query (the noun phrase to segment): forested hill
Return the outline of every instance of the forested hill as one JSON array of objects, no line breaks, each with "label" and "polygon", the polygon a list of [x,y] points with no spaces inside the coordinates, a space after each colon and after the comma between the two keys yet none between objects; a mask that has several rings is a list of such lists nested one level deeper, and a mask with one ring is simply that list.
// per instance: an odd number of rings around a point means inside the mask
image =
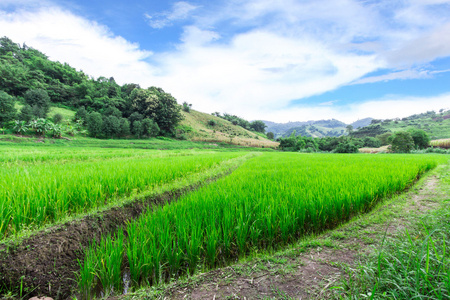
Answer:
[{"label": "forested hill", "polygon": [[373,119],[370,125],[360,128],[352,133],[352,137],[375,137],[375,136],[387,133],[395,133],[401,131],[415,130],[419,129],[425,131],[431,139],[437,139],[450,138],[450,111],[446,111],[445,109],[441,109],[439,112],[431,111],[413,115],[404,118],[386,119],[383,120],[379,119]]},{"label": "forested hill", "polygon": [[[43,53],[26,45],[17,44],[8,38],[4,37],[0,39],[0,128],[3,132],[27,135],[34,134],[40,136],[50,135],[58,137],[86,132],[90,137],[105,138],[145,138],[159,135],[184,139],[226,142],[241,145],[275,147],[279,144],[266,140],[263,127],[255,131],[248,122],[247,127],[242,128],[225,121],[217,120],[213,116],[194,111],[188,103],[178,104],[175,98],[158,87],[142,88],[136,83],[117,84],[113,77],[100,77],[95,79],[65,63],[52,61]],[[66,113],[66,118],[62,124],[63,115],[55,119],[55,113],[49,111],[57,105],[66,112],[72,109],[73,113]],[[67,115],[73,115],[68,120]]]}]

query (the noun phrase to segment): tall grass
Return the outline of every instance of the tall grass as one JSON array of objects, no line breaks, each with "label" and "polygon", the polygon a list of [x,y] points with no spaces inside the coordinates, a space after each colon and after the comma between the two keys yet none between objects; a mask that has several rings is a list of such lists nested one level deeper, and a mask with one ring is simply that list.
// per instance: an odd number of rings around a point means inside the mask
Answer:
[{"label": "tall grass", "polygon": [[[268,153],[248,161],[229,176],[184,197],[176,203],[159,208],[143,216],[126,228],[128,238],[125,244],[129,271],[133,285],[152,284],[188,273],[192,273],[200,267],[216,267],[256,249],[275,248],[294,240],[303,235],[331,227],[350,218],[354,214],[368,210],[378,200],[391,194],[402,190],[414,182],[417,176],[436,166],[439,156],[425,156],[389,155],[385,156],[347,155],[310,155],[291,153]],[[103,280],[97,276],[91,283],[91,288]],[[86,261],[90,260],[91,251],[86,255]],[[94,269],[91,273],[97,273]]]},{"label": "tall grass", "polygon": [[[0,170],[0,239],[19,232],[28,226],[39,226],[50,223],[72,214],[89,211],[94,208],[99,208],[119,197],[123,197],[149,190],[192,174],[202,172],[215,166],[225,160],[242,155],[238,153],[200,153],[196,155],[180,156],[171,156],[167,155],[159,156],[140,155],[127,157],[128,153],[119,154],[119,158],[101,159],[82,161],[68,161],[64,163],[45,163],[33,164],[13,163],[3,164]],[[78,155],[77,159],[83,156]]]},{"label": "tall grass", "polygon": [[377,255],[366,264],[361,266],[351,281],[343,283],[344,297],[357,300],[361,298],[378,299],[450,299],[450,257],[448,248],[450,243],[450,215],[448,209],[438,212],[438,216],[427,216],[422,225],[410,231],[406,230],[398,237],[393,240],[386,241],[381,249],[377,251]]}]

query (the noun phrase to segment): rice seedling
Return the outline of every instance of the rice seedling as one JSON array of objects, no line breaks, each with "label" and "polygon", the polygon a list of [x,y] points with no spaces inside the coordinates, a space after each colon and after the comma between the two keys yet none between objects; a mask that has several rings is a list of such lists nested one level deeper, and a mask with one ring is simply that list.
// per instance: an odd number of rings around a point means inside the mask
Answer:
[{"label": "rice seedling", "polygon": [[[73,154],[76,158],[71,157],[66,163],[32,163],[4,164],[0,170],[0,239],[19,232],[28,227],[34,228],[56,221],[67,216],[100,208],[120,197],[124,197],[155,189],[176,180],[213,168],[223,161],[243,155],[242,153],[218,153],[202,152],[186,154],[173,152],[166,154],[155,152],[151,155],[144,153],[136,155],[119,151],[118,157],[111,155],[106,159],[87,159],[91,152],[83,154],[71,153],[61,154],[52,153],[61,159],[69,157]],[[24,154],[17,160],[28,159],[30,154]],[[41,158],[46,157],[53,154],[42,154]]]},{"label": "rice seedling", "polygon": [[[227,263],[230,259],[245,255],[254,249],[277,248],[298,238],[303,235],[333,227],[359,213],[367,211],[380,199],[403,190],[414,182],[418,176],[435,167],[442,158],[434,156],[390,155],[369,156],[365,155],[327,155],[288,153],[267,153],[247,161],[229,176],[185,196],[177,202],[156,209],[142,216],[126,228],[128,236],[125,246],[132,285],[153,284],[193,272],[199,268],[210,268]],[[85,259],[89,261],[93,251],[89,250]],[[95,269],[90,273],[99,274]]]}]

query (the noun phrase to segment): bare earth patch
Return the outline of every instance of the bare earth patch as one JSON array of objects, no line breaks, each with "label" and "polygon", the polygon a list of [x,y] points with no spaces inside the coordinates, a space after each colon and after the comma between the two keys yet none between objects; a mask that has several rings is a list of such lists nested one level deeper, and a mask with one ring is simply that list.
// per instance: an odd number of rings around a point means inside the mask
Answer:
[{"label": "bare earth patch", "polygon": [[[292,248],[270,255],[254,258],[244,263],[240,263],[211,271],[195,276],[190,279],[173,283],[167,286],[161,294],[155,297],[162,299],[326,299],[332,297],[333,292],[330,288],[338,281],[347,274],[346,270],[354,268],[362,257],[377,247],[385,236],[392,236],[403,230],[409,226],[409,214],[419,215],[429,210],[436,209],[438,205],[437,199],[442,196],[436,191],[440,181],[434,176],[428,176],[419,186],[408,191],[405,195],[390,201],[368,214],[362,216],[353,222],[319,236],[312,242],[300,243]],[[130,295],[133,299],[149,297],[136,295]],[[378,215],[385,216],[378,219]]]}]

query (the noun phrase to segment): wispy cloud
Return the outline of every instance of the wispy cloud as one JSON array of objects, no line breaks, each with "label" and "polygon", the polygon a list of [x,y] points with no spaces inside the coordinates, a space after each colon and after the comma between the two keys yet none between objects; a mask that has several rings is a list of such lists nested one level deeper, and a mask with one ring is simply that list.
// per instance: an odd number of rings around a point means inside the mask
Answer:
[{"label": "wispy cloud", "polygon": [[152,15],[147,13],[143,15],[148,19],[148,23],[152,28],[159,29],[169,26],[173,25],[173,22],[180,20],[184,20],[190,17],[192,11],[196,10],[199,7],[186,2],[181,1],[174,3],[171,11],[167,11],[160,13]]},{"label": "wispy cloud", "polygon": [[372,76],[359,79],[350,84],[360,84],[373,83],[377,82],[395,80],[418,79],[432,78],[432,74],[437,72],[431,72],[427,70],[414,70],[411,69],[407,70],[399,71],[377,76]]}]

